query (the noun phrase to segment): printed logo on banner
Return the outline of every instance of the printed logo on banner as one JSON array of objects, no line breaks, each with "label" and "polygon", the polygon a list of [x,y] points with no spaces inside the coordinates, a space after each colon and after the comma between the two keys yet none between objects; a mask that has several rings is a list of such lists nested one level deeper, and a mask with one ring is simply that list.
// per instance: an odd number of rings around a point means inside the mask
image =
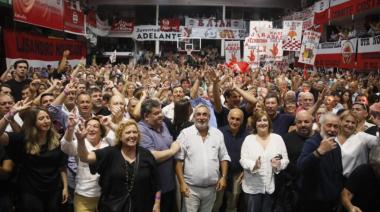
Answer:
[{"label": "printed logo on banner", "polygon": [[349,41],[344,42],[344,43],[342,42],[341,52],[342,54],[343,63],[346,64],[350,64],[352,61],[354,53],[354,47],[351,41],[347,40]]},{"label": "printed logo on banner", "polygon": [[302,32],[302,28],[303,22],[301,21],[284,21],[283,26],[283,33],[284,37],[283,42],[283,50],[288,51],[300,51],[301,45]]},{"label": "printed logo on banner", "polygon": [[300,53],[299,60],[298,62],[311,65],[314,65],[315,60],[316,56],[316,48],[318,45],[320,39],[321,33],[307,30],[305,30],[303,34],[303,38]]}]

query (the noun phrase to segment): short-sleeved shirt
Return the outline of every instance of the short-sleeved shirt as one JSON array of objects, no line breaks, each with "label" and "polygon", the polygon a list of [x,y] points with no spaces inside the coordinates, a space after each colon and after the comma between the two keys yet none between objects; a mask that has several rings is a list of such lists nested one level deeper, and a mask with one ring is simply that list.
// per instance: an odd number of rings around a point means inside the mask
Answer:
[{"label": "short-sleeved shirt", "polygon": [[[94,164],[90,164],[90,170],[92,174],[98,173],[100,175],[99,184],[102,192],[99,204],[99,209],[102,211],[106,211],[105,206],[113,203],[114,202],[118,202],[117,200],[127,194],[127,168],[134,165],[135,162],[131,164],[127,164],[122,154],[119,146],[113,146],[111,147],[106,147],[102,149],[95,150],[96,157],[96,161]],[[159,190],[156,161],[151,153],[147,150],[141,147],[138,147],[139,160],[138,173],[135,175],[134,184],[131,191],[131,202],[132,211],[152,211],[154,202],[155,194]],[[133,169],[129,169],[129,173],[134,170]]]},{"label": "short-sleeved shirt", "polygon": [[14,79],[10,80],[5,83],[8,84],[10,86],[11,90],[11,94],[14,98],[15,102],[20,101],[22,98],[22,90],[25,86],[30,84],[31,80],[29,79],[24,80],[20,82],[19,82]]},{"label": "short-sleeved shirt", "polygon": [[186,183],[190,185],[202,187],[206,187],[215,185],[220,177],[219,166],[220,161],[231,161],[225,146],[223,134],[218,129],[210,127],[207,136],[204,141],[194,125],[182,130],[177,139],[181,146],[181,150],[176,154],[176,159],[184,161],[184,178]]},{"label": "short-sleeved shirt", "polygon": [[21,166],[18,182],[21,190],[29,192],[47,192],[56,191],[62,189],[62,183],[60,173],[60,168],[66,167],[67,157],[62,151],[60,146],[48,151],[48,144],[40,146],[41,149],[39,155],[33,155],[26,153],[26,142],[24,134],[20,133],[8,133],[9,141],[8,149],[9,158]]},{"label": "short-sleeved shirt", "polygon": [[346,183],[345,188],[349,190],[353,195],[352,204],[358,207],[363,211],[368,212],[375,212],[379,211],[380,207],[380,202],[378,198],[380,197],[380,183],[376,176],[374,171],[371,166],[367,164],[364,164],[357,167],[352,173],[348,179]]},{"label": "short-sleeved shirt", "polygon": [[[151,151],[162,151],[170,149],[171,144],[173,141],[172,137],[165,123],[163,123],[161,128],[161,132],[157,132],[152,128],[144,121],[139,121],[139,127],[141,135],[140,146],[145,148]],[[173,156],[165,161],[161,162],[158,166],[158,169],[160,180],[161,193],[165,193],[171,191],[175,188],[174,173],[174,161]]]}]

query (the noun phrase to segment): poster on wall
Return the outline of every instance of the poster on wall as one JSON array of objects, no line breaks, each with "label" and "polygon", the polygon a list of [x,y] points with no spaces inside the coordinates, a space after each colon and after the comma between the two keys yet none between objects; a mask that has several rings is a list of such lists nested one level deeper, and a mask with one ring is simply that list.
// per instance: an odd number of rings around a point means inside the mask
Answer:
[{"label": "poster on wall", "polygon": [[189,29],[190,34],[190,37],[196,37],[204,39],[235,39],[244,40],[247,35],[245,29],[230,29],[212,28],[208,28],[202,27],[204,28],[195,28]]},{"label": "poster on wall", "polygon": [[303,36],[301,48],[298,62],[301,63],[310,65],[314,65],[315,60],[316,56],[316,49],[318,45],[320,39],[321,33],[313,31],[306,30],[303,32]]},{"label": "poster on wall", "polygon": [[13,0],[13,4],[14,20],[17,21],[39,26],[62,31],[64,27],[63,26],[63,0],[36,0],[32,1],[18,0]]},{"label": "poster on wall", "polygon": [[284,21],[283,24],[283,50],[286,51],[300,51],[301,46],[302,32],[302,28],[303,22],[301,21]]},{"label": "poster on wall", "polygon": [[87,51],[86,43],[78,41],[70,40],[52,39],[45,36],[33,35],[29,33],[4,30],[4,40],[5,48],[6,62],[7,68],[14,64],[15,61],[21,59],[26,59],[31,67],[45,67],[48,65],[52,65],[53,67],[57,67],[59,62],[62,57],[62,53],[66,50],[70,50],[70,55],[68,59],[70,65],[77,65],[82,57],[86,57]]},{"label": "poster on wall", "polygon": [[273,28],[273,23],[270,21],[250,21],[249,32],[249,36],[252,37],[260,37],[260,34],[259,34],[262,30],[263,29],[269,29]]},{"label": "poster on wall", "polygon": [[243,20],[231,19],[221,20],[210,18],[202,18],[198,19],[196,18],[192,18],[186,17],[185,20],[185,26],[188,27],[192,28],[195,27],[218,28],[224,28],[243,29],[244,27],[244,22]]},{"label": "poster on wall", "polygon": [[67,32],[77,34],[81,34],[81,35],[85,34],[85,30],[84,23],[85,22],[84,18],[84,14],[82,10],[81,9],[79,0],[64,0],[64,31]]},{"label": "poster on wall", "polygon": [[225,59],[226,63],[233,63],[238,62],[241,60],[240,49],[240,41],[225,41]]}]

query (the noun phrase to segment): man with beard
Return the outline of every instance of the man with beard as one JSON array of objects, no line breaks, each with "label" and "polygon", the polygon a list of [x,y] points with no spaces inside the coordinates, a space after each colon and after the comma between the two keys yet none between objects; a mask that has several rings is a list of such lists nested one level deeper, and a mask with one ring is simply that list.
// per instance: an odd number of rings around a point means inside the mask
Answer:
[{"label": "man with beard", "polygon": [[216,192],[225,189],[227,181],[227,173],[229,157],[224,141],[223,134],[217,129],[209,126],[210,111],[206,105],[199,105],[195,108],[194,115],[195,122],[193,126],[183,129],[177,139],[181,146],[181,149],[176,156],[176,172],[180,187],[181,194],[183,197],[183,210],[189,212],[209,212],[212,210],[216,196]]},{"label": "man with beard", "polygon": [[[312,127],[313,123],[313,118],[308,111],[301,111],[297,113],[295,118],[296,130],[286,134],[283,137],[287,150],[289,159],[289,163],[286,169],[277,176],[276,181],[276,188],[277,188],[275,192],[276,206],[280,207],[284,209],[284,211],[297,211],[296,206],[297,208],[298,203],[295,195],[297,195],[298,191],[296,184],[299,177],[299,173],[297,169],[297,160],[301,153],[305,141],[311,137],[313,133]],[[287,198],[292,197],[293,202]]]},{"label": "man with beard", "polygon": [[343,188],[343,174],[341,150],[335,139],[338,133],[339,125],[339,117],[332,113],[327,113],[321,117],[320,122],[321,128],[321,132],[315,134],[305,141],[301,154],[297,162],[297,167],[300,172],[299,187],[300,185],[300,194],[302,205],[301,211],[319,212],[322,211],[326,212],[335,211],[338,204],[341,189]]}]

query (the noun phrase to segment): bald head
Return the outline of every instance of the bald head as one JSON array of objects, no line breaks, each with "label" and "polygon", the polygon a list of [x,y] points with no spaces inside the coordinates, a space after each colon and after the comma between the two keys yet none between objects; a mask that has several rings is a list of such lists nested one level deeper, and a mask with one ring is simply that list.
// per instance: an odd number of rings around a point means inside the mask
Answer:
[{"label": "bald head", "polygon": [[233,133],[235,133],[239,132],[239,131],[244,119],[244,114],[242,110],[238,108],[233,108],[235,109],[231,109],[228,115],[228,121],[230,129]]},{"label": "bald head", "polygon": [[313,117],[309,112],[305,111],[301,111],[296,114],[295,121],[297,129],[297,134],[298,134],[303,137],[306,138],[310,137],[312,133]]}]

